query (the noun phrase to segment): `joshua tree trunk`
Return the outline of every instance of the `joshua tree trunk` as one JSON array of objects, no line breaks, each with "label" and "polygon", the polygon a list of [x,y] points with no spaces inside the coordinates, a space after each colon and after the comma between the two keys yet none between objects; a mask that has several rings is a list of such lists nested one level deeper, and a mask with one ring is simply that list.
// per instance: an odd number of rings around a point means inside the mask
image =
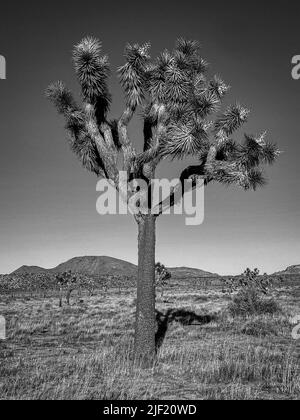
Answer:
[{"label": "joshua tree trunk", "polygon": [[71,297],[72,289],[68,289],[67,291],[66,298],[67,305],[70,306],[70,299]]},{"label": "joshua tree trunk", "polygon": [[59,293],[59,306],[61,309],[62,305],[63,297],[63,293],[62,288],[60,288]]},{"label": "joshua tree trunk", "polygon": [[138,223],[139,232],[138,239],[138,255],[139,253],[138,270],[137,299],[136,326],[135,333],[135,353],[136,359],[146,367],[151,365],[155,357],[155,339],[156,329],[155,306],[155,240],[156,236],[155,232],[156,222],[156,218],[151,215],[145,215]]}]

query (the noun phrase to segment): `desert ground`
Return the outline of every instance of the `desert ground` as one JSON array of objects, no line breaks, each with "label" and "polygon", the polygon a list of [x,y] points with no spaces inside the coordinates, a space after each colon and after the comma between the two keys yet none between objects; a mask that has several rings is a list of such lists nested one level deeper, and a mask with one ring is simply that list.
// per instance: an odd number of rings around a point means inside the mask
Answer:
[{"label": "desert ground", "polygon": [[73,294],[70,305],[59,308],[57,295],[53,292],[49,296],[21,294],[15,296],[1,295],[0,312],[7,320],[7,339],[0,342],[0,399],[40,400],[87,399],[94,400],[101,399],[130,400],[134,399],[187,400],[254,400],[258,399],[295,400],[300,399],[300,340],[293,339],[290,318],[300,313],[299,303],[300,287],[283,286],[272,291],[274,299],[280,304],[281,312],[272,315],[250,316],[246,318],[238,316],[234,317],[227,311],[231,297],[216,288],[167,288],[163,297],[158,296],[157,308],[162,314],[177,313],[164,329],[157,360],[151,369],[145,370],[132,363],[135,308],[135,288],[95,291],[94,296]]}]

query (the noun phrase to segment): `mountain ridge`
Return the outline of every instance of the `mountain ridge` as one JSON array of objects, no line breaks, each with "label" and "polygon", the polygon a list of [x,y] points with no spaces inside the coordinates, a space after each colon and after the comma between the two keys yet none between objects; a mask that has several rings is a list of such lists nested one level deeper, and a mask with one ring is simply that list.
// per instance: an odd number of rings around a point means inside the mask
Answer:
[{"label": "mountain ridge", "polygon": [[[74,257],[54,267],[49,269],[37,266],[30,266],[24,265],[9,274],[12,275],[33,274],[44,273],[54,273],[66,271],[70,271],[94,275],[112,275],[110,274],[133,276],[137,276],[137,267],[135,264],[116,258],[105,256],[83,256],[81,257]],[[168,269],[171,273],[173,278],[179,278],[214,277],[220,277],[220,275],[216,273],[212,273],[198,268],[186,267],[169,267]],[[300,275],[300,265],[295,264],[288,267],[284,270],[272,274],[273,276],[288,275]]]},{"label": "mountain ridge", "polygon": [[[10,275],[34,274],[43,273],[52,273],[68,271],[70,270],[74,272],[96,275],[123,274],[128,276],[137,275],[137,266],[129,262],[116,258],[105,256],[84,256],[80,257],[74,257],[64,262],[53,268],[48,269],[37,266],[28,266],[24,265],[11,273]],[[174,278],[179,277],[204,277],[219,276],[218,274],[212,273],[201,269],[185,267],[173,267],[168,269]]]},{"label": "mountain ridge", "polygon": [[284,270],[274,273],[274,275],[295,275],[299,274],[300,276],[300,266],[299,264],[297,265],[293,265],[289,266]]}]

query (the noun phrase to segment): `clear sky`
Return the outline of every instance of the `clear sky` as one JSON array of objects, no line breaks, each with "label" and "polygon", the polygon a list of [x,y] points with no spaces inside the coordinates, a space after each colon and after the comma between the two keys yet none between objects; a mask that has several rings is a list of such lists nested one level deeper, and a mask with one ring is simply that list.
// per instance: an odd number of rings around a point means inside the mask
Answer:
[{"label": "clear sky", "polygon": [[[82,169],[67,145],[63,121],[42,94],[50,82],[61,79],[78,92],[71,61],[71,47],[86,35],[93,35],[102,39],[104,52],[109,54],[113,72],[111,82],[114,103],[111,112],[117,118],[123,109],[123,100],[115,76],[115,69],[123,63],[122,53],[126,42],[140,42],[151,41],[153,56],[163,49],[173,47],[175,39],[181,36],[200,40],[203,46],[203,55],[211,64],[211,72],[221,75],[232,87],[228,99],[233,103],[236,99],[252,110],[249,122],[241,132],[256,133],[268,130],[269,138],[278,143],[284,152],[276,166],[268,169],[269,186],[260,191],[247,193],[235,188],[231,189],[216,185],[207,188],[205,194],[205,223],[198,227],[186,227],[182,217],[163,217],[158,221],[157,244],[157,259],[169,266],[190,266],[221,273],[239,273],[247,267],[258,267],[263,271],[272,272],[300,262],[299,228],[300,204],[299,184],[300,126],[299,121],[300,99],[300,82],[291,78],[291,58],[300,53],[299,20],[300,6],[289,2],[252,2],[156,1],[105,2],[88,0],[84,2],[68,1],[52,2],[28,1],[20,3],[6,2],[1,5],[0,52],[7,59],[7,80],[0,80],[0,194],[0,273],[9,272],[24,264],[52,267],[71,257],[86,255],[108,255],[137,263],[137,235],[134,221],[125,216],[101,217],[96,213],[96,178]],[[168,166],[159,171],[160,175],[179,175],[181,164],[172,169]],[[131,127],[131,134],[137,142],[139,122],[135,121]]]}]

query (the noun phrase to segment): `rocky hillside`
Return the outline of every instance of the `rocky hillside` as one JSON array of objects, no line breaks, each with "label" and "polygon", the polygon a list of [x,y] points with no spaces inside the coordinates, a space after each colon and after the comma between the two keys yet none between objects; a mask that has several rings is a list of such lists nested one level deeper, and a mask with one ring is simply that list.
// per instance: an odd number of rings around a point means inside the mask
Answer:
[{"label": "rocky hillside", "polygon": [[52,270],[58,272],[69,271],[87,274],[90,275],[124,275],[129,276],[136,275],[137,269],[135,265],[128,262],[110,257],[103,256],[101,257],[97,257],[77,257],[70,260],[58,266]]},{"label": "rocky hillside", "polygon": [[179,268],[170,268],[170,271],[172,275],[172,278],[176,279],[177,278],[183,279],[188,278],[197,278],[202,277],[200,278],[207,277],[218,277],[218,274],[211,273],[200,269],[189,268],[185,267],[181,267]]},{"label": "rocky hillside", "polygon": [[68,271],[87,274],[88,275],[122,275],[129,276],[136,275],[137,269],[135,265],[125,261],[109,257],[103,256],[98,257],[92,256],[87,256],[85,257],[76,257],[63,263],[52,269],[46,269],[39,267],[22,266],[22,267],[10,274],[19,275],[30,273],[30,274],[47,273],[56,273]]},{"label": "rocky hillside", "polygon": [[30,274],[34,274],[47,273],[49,270],[36,266],[27,266],[25,265],[16,270],[12,273],[10,274],[18,276],[19,275]]},{"label": "rocky hillside", "polygon": [[279,272],[275,273],[275,275],[300,275],[300,265],[294,265],[286,268],[286,270]]}]

